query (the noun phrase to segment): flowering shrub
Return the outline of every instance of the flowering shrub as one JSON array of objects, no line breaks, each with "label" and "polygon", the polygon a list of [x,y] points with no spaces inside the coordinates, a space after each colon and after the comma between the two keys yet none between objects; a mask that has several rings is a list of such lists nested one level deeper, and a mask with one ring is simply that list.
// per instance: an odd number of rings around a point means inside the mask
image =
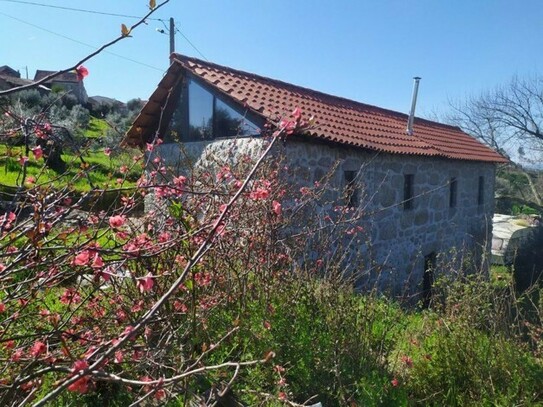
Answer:
[{"label": "flowering shrub", "polygon": [[[280,127],[269,139],[262,157],[253,162],[248,157],[239,168],[222,167],[217,174],[170,175],[160,157],[138,158],[131,166],[140,166],[142,175],[136,190],[116,189],[118,204],[107,212],[81,211],[82,199],[92,200],[107,191],[93,189],[76,203],[71,199],[70,181],[61,190],[34,177],[29,183],[25,169],[30,160],[41,160],[43,153],[41,146],[26,145],[33,153],[21,162],[20,187],[13,199],[14,209],[3,214],[0,220],[1,283],[0,357],[7,363],[0,378],[5,387],[0,393],[1,405],[17,404],[26,399],[37,398],[40,405],[60,396],[64,391],[82,394],[103,392],[102,383],[115,383],[135,400],[150,398],[165,400],[186,393],[188,377],[211,370],[220,370],[234,379],[240,367],[265,362],[264,354],[241,361],[222,360],[211,366],[206,365],[217,348],[240,328],[234,321],[222,331],[210,331],[207,318],[230,301],[232,293],[247,288],[247,278],[264,274],[289,262],[288,257],[272,247],[271,235],[281,220],[281,205],[276,190],[278,177],[258,169],[277,139],[289,133]],[[154,191],[155,199],[164,203],[159,210],[135,217],[137,196]],[[47,139],[47,123],[27,130],[34,136],[28,140]],[[287,128],[300,131],[300,116]],[[82,175],[91,170],[82,166]],[[146,150],[153,152],[153,143]],[[119,168],[125,174],[129,168]]]}]

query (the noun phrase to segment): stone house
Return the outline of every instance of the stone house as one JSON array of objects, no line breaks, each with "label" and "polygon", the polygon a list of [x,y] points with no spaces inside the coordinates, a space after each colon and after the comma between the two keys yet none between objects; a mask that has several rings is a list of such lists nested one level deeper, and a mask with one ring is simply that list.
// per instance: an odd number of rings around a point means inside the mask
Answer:
[{"label": "stone house", "polygon": [[[45,86],[52,90],[57,87],[75,96],[79,103],[83,105],[87,104],[88,100],[88,96],[84,85],[83,80],[79,80],[75,72],[67,72],[55,77],[52,79],[44,83]],[[55,71],[37,70],[34,77],[34,81],[38,81],[56,72]]]},{"label": "stone house", "polygon": [[[157,136],[164,140],[157,152],[172,164],[187,152],[197,160],[208,154],[224,154],[234,137],[248,151],[263,144],[259,132],[267,122],[275,123],[298,106],[306,117],[313,116],[316,124],[308,133],[288,137],[288,142],[277,148],[293,172],[288,182],[312,186],[328,173],[330,183],[348,191],[343,204],[356,210],[363,205],[364,216],[358,221],[368,235],[366,246],[370,244],[372,267],[379,272],[366,276],[369,282],[398,293],[406,288],[409,295],[422,291],[427,298],[431,290],[434,271],[439,265],[467,249],[474,253],[472,260],[479,264],[489,255],[494,203],[495,164],[506,162],[505,158],[455,127],[421,119],[415,117],[412,134],[406,132],[408,115],[338,97],[268,78],[180,55],[173,54],[172,64],[127,134],[124,144],[143,147]],[[323,204],[323,212],[333,209]]]},{"label": "stone house", "polygon": [[6,90],[11,89],[16,87],[30,84],[32,81],[21,78],[20,72],[6,65],[0,67],[0,90]]}]

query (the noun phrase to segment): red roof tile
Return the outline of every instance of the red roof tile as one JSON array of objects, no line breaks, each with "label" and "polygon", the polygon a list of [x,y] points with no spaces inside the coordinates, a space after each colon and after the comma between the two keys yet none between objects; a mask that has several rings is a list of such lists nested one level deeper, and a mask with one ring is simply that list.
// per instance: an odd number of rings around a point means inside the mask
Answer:
[{"label": "red roof tile", "polygon": [[299,106],[305,117],[315,117],[316,127],[310,130],[309,135],[321,139],[389,153],[443,157],[454,159],[493,162],[508,162],[504,157],[465,133],[457,127],[447,125],[418,118],[414,122],[414,132],[411,137],[406,133],[408,115],[338,97],[268,78],[177,54],[175,53],[172,65],[129,132],[125,140],[126,144],[142,144],[142,135],[149,126],[149,116],[159,112],[161,101],[175,82],[175,78],[182,74],[183,70],[188,71],[236,102],[243,104],[262,117],[275,122]]}]

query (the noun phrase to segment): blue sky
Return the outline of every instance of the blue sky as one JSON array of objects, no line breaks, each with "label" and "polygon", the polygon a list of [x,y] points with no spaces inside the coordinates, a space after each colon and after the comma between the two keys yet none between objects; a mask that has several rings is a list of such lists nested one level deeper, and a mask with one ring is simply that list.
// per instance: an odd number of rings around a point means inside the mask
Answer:
[{"label": "blue sky", "polygon": [[[428,116],[447,112],[448,99],[461,99],[506,82],[514,75],[526,76],[539,74],[543,66],[543,3],[539,0],[513,1],[507,0],[376,0],[372,1],[284,0],[202,0],[196,1],[172,0],[152,17],[167,20],[174,16],[180,30],[210,61],[363,102],[405,112],[409,111],[413,76],[422,76],[416,115]],[[27,65],[31,78],[36,69],[57,70],[73,64],[93,49],[70,40],[98,46],[120,33],[120,23],[131,24],[134,19],[77,12],[0,0],[0,65],[6,64],[22,71]],[[111,54],[103,54],[85,64],[91,73],[84,83],[90,95],[104,95],[125,101],[135,97],[148,98],[168,66],[169,38],[157,32],[156,28],[164,28],[160,21],[150,21],[112,49],[112,53],[149,65],[145,66]],[[130,15],[143,15],[147,9],[148,0],[32,0],[37,3]],[[200,54],[178,33],[176,39],[176,51],[201,58]],[[64,36],[72,40],[32,27],[29,23]]]}]

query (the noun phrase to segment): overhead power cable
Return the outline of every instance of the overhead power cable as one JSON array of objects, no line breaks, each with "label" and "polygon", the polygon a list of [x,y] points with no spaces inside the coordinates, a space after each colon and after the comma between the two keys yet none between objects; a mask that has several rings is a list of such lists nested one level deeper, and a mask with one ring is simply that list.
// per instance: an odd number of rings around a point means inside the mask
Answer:
[{"label": "overhead power cable", "polygon": [[[51,34],[81,45],[91,48],[95,50],[99,48],[99,47],[83,42],[59,33],[50,30],[45,28],[12,16],[4,13],[0,11],[0,15],[7,17],[22,23],[33,27]],[[111,52],[112,51],[103,51],[103,52],[117,57],[146,67],[152,69],[162,72],[165,70],[139,61],[133,59],[122,55]],[[1,2],[6,0],[0,0]]]},{"label": "overhead power cable", "polygon": [[[61,6],[46,4],[35,2],[19,0],[0,0],[0,1],[21,4],[52,8],[57,9],[79,12],[109,16],[121,17],[135,19],[141,19],[141,16],[137,16],[129,15],[114,13],[105,12],[93,10],[83,9]],[[161,20],[157,18],[148,18],[148,20],[157,21]]]},{"label": "overhead power cable", "polygon": [[[111,13],[93,10],[84,9],[46,4],[31,1],[19,0],[0,0],[0,1],[44,7],[71,11],[88,13],[100,15],[111,16],[135,19],[141,19],[141,17],[115,13]],[[205,56],[190,40],[184,33],[177,28],[178,23],[176,20],[176,27],[175,31],[181,35],[187,42],[204,60],[209,61]],[[170,30],[165,24],[165,20],[160,18],[149,18],[146,20],[162,22],[166,30]],[[58,35],[66,39],[72,40],[73,39],[49,31],[40,27],[34,26],[37,28],[42,29],[56,35]],[[81,45],[92,46],[80,42]],[[145,65],[146,64],[135,61],[131,61]],[[123,58],[123,57],[110,52],[112,54]],[[126,59],[131,60],[128,58],[124,58]]]},{"label": "overhead power cable", "polygon": [[203,59],[209,62],[209,61],[201,51],[191,42],[187,36],[185,36],[177,27],[178,23],[176,20],[176,29],[175,27],[176,32],[180,34],[189,44]]}]

